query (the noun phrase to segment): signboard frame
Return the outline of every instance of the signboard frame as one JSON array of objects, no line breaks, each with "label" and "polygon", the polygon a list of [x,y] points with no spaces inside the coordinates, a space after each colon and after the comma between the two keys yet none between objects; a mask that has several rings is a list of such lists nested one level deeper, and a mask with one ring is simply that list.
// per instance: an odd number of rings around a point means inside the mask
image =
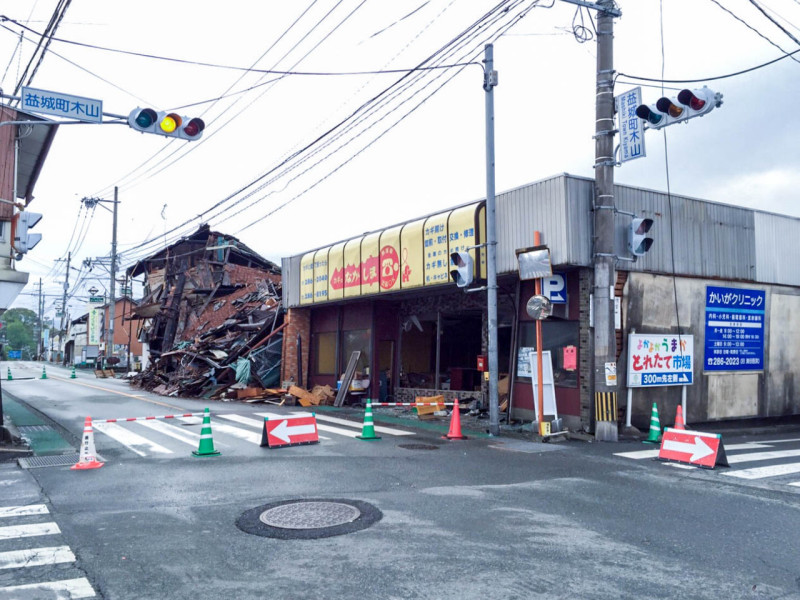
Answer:
[{"label": "signboard frame", "polygon": [[693,384],[694,356],[694,336],[690,334],[656,333],[646,334],[628,334],[628,356],[627,387],[658,387]]}]

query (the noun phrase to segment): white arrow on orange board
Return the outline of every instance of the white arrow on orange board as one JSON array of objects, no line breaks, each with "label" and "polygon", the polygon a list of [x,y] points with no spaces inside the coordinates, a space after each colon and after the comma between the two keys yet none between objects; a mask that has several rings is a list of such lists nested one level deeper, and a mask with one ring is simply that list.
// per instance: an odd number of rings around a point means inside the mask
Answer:
[{"label": "white arrow on orange board", "polygon": [[681,442],[669,439],[665,439],[662,446],[664,450],[677,452],[685,454],[691,454],[690,462],[695,462],[704,458],[714,453],[714,450],[707,445],[700,437],[695,437],[693,442]]},{"label": "white arrow on orange board", "polygon": [[271,435],[279,439],[288,444],[291,443],[291,436],[309,434],[313,434],[315,431],[315,427],[313,423],[312,424],[289,426],[288,424],[288,420],[283,420],[273,429],[268,433]]}]

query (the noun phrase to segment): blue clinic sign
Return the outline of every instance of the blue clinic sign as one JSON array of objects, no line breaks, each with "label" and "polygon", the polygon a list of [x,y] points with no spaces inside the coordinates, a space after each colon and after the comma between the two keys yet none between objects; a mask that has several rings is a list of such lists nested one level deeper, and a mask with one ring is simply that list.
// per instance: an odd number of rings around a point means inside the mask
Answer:
[{"label": "blue clinic sign", "polygon": [[764,345],[764,324],[766,297],[765,291],[748,289],[706,286],[704,371],[763,371]]}]

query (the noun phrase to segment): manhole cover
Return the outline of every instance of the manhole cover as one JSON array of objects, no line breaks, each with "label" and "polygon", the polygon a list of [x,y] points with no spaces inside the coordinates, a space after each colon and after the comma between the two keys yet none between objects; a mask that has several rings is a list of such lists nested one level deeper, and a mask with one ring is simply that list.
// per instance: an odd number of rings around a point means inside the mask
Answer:
[{"label": "manhole cover", "polygon": [[398,447],[411,450],[436,450],[440,447],[436,445],[417,443],[409,443],[407,444],[398,444]]},{"label": "manhole cover", "polygon": [[275,502],[248,510],[237,519],[236,525],[241,530],[250,534],[281,539],[311,539],[328,537],[350,533],[367,528],[382,518],[382,512],[374,506],[363,501],[335,499],[304,499]]},{"label": "manhole cover", "polygon": [[268,526],[291,529],[312,529],[336,526],[352,522],[360,516],[360,512],[355,506],[336,502],[320,502],[304,502],[285,504],[268,510],[262,513],[259,519]]}]

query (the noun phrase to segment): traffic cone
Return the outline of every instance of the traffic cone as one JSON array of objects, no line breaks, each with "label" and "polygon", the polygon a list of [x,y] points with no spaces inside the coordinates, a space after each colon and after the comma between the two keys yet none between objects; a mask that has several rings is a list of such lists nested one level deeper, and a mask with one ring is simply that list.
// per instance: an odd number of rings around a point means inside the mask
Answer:
[{"label": "traffic cone", "polygon": [[367,399],[361,436],[356,436],[356,438],[364,441],[381,440],[380,436],[376,436],[374,426],[371,399]]},{"label": "traffic cone", "polygon": [[73,364],[71,371],[71,373],[70,378],[74,379],[77,378],[76,375],[76,370],[74,365]]},{"label": "traffic cone", "polygon": [[102,467],[104,463],[97,460],[93,436],[93,431],[91,417],[86,416],[85,421],[84,430],[80,452],[79,461],[71,467],[71,470],[83,470],[94,469]]},{"label": "traffic cone", "polygon": [[41,379],[47,379],[46,369],[44,365],[43,364],[42,376],[41,374]]},{"label": "traffic cone", "polygon": [[661,430],[657,407],[656,403],[654,402],[652,407],[649,434],[648,438],[643,443],[659,443],[661,439]]},{"label": "traffic cone", "polygon": [[680,403],[677,407],[676,414],[674,429],[685,430],[685,426],[682,409],[682,405],[681,407]]},{"label": "traffic cone", "polygon": [[7,380],[13,380],[12,374],[10,368],[11,367],[8,367],[7,374]]},{"label": "traffic cone", "polygon": [[441,437],[444,439],[451,439],[463,440],[468,438],[462,435],[460,421],[459,402],[457,398],[454,401],[454,405],[452,410],[450,426],[448,434]]},{"label": "traffic cone", "polygon": [[216,451],[214,448],[210,419],[210,412],[208,408],[205,408],[198,450],[191,453],[195,456],[216,456],[221,454],[220,451]]}]

